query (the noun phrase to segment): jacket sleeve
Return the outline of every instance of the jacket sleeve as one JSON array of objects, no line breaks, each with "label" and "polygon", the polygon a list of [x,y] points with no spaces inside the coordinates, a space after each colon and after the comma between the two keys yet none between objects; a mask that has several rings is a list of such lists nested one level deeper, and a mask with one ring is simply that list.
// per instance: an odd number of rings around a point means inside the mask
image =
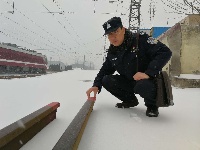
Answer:
[{"label": "jacket sleeve", "polygon": [[170,59],[172,55],[172,53],[170,49],[164,44],[159,41],[158,41],[151,37],[147,36],[144,37],[142,42],[144,42],[145,49],[148,57],[150,57],[150,62],[146,71],[144,72],[151,77],[155,77],[162,69],[167,63]]},{"label": "jacket sleeve", "polygon": [[94,81],[93,86],[94,87],[98,87],[99,91],[98,93],[100,93],[102,88],[102,80],[105,75],[109,75],[114,73],[116,70],[112,65],[109,59],[106,57],[106,60],[103,64],[101,68]]}]

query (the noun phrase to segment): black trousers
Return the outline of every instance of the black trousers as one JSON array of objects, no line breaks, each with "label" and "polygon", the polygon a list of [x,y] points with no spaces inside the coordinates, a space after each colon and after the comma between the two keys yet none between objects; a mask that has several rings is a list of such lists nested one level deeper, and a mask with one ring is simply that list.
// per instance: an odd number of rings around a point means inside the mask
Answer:
[{"label": "black trousers", "polygon": [[145,79],[137,81],[133,80],[129,80],[119,75],[107,75],[103,77],[102,83],[103,87],[113,95],[122,101],[132,101],[137,100],[135,94],[139,94],[144,100],[146,106],[155,106],[156,104],[156,86],[153,79]]}]

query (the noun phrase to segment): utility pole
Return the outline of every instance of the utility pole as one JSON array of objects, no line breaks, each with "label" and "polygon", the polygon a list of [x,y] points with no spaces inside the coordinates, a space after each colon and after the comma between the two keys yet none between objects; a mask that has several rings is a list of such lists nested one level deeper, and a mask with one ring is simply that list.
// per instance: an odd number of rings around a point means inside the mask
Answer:
[{"label": "utility pole", "polygon": [[190,3],[192,10],[192,14],[194,14],[194,7],[192,2]]},{"label": "utility pole", "polygon": [[85,69],[85,54],[84,56],[83,65],[83,69]]},{"label": "utility pole", "polygon": [[[136,33],[136,45],[135,49],[136,53],[136,58],[138,53],[139,47],[138,49],[139,45],[139,41],[140,25],[140,14],[141,0],[131,0],[130,8],[129,23],[129,30],[130,30],[135,33]],[[137,66],[136,70],[138,70],[138,64]],[[138,63],[138,59],[137,62]]]},{"label": "utility pole", "polygon": [[140,23],[140,14],[141,0],[131,0],[130,8],[129,21],[129,30],[133,31],[131,32],[139,33]]}]

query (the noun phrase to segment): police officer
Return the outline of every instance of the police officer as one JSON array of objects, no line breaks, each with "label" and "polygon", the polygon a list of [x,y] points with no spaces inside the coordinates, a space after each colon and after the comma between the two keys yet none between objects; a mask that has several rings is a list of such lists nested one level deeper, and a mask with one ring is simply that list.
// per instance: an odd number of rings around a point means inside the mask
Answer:
[{"label": "police officer", "polygon": [[[109,20],[102,25],[105,31],[105,35],[109,38],[110,44],[107,55],[106,59],[101,68],[95,79],[92,87],[87,90],[86,94],[90,99],[90,93],[94,92],[95,98],[97,93],[100,93],[102,86],[113,95],[123,102],[117,103],[115,107],[122,108],[136,107],[139,103],[135,94],[139,94],[144,100],[145,104],[147,108],[146,115],[150,117],[157,117],[159,113],[158,108],[156,105],[156,86],[154,78],[156,77],[171,57],[172,53],[168,47],[159,41],[156,40],[144,33],[141,33],[137,39],[137,34],[130,31],[123,27],[120,17],[114,17]],[[116,70],[119,74],[117,75],[113,75]],[[136,49],[138,44],[138,50]]]}]

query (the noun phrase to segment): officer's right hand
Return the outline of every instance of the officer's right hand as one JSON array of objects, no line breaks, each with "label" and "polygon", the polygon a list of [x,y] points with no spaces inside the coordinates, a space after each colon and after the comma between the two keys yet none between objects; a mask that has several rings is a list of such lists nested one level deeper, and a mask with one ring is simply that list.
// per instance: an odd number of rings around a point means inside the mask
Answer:
[{"label": "officer's right hand", "polygon": [[95,98],[98,91],[98,87],[92,87],[90,88],[86,91],[86,93],[89,100],[90,97],[90,93],[93,92],[94,92],[94,96]]},{"label": "officer's right hand", "polygon": [[137,80],[148,79],[150,78],[147,74],[140,72],[138,72],[133,76],[134,80],[139,81]]}]

